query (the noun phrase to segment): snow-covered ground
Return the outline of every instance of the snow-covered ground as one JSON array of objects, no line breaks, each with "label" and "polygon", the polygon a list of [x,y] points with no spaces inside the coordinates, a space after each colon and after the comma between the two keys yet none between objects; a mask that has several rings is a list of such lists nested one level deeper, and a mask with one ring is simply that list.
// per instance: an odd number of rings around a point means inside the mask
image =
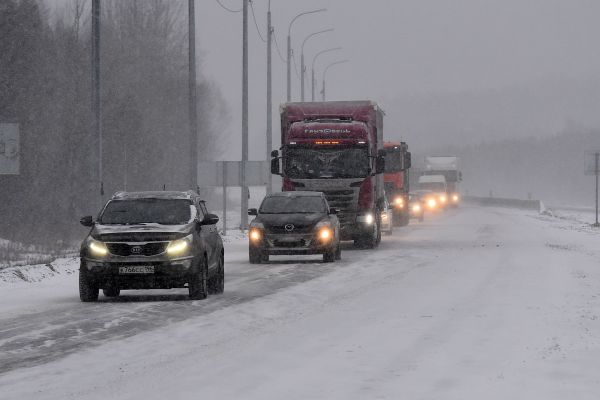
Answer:
[{"label": "snow-covered ground", "polygon": [[386,236],[379,249],[366,251],[344,247],[343,261],[325,265],[318,257],[276,257],[267,265],[248,265],[245,239],[239,235],[226,235],[226,293],[203,301],[189,301],[185,290],[135,292],[126,290],[119,299],[103,298],[97,304],[79,303],[77,291],[77,259],[62,259],[53,264],[54,273],[37,282],[0,282],[0,399],[159,399],[164,398],[255,399],[597,399],[600,388],[600,232],[575,218],[508,209],[466,207],[431,216],[425,223],[397,229],[392,236]]}]

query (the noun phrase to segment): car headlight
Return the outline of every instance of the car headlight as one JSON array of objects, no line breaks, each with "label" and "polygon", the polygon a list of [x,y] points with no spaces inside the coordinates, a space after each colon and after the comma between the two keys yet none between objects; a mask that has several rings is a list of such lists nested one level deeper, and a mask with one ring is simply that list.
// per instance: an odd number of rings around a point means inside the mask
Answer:
[{"label": "car headlight", "polygon": [[428,204],[429,208],[433,208],[432,209],[436,207],[437,205],[437,203],[435,199],[431,198],[427,201],[427,206]]},{"label": "car headlight", "polygon": [[106,256],[109,252],[107,247],[105,243],[94,239],[90,237],[88,244],[88,249],[91,254],[98,257],[102,257]]},{"label": "car headlight", "polygon": [[255,227],[251,227],[249,231],[249,239],[253,242],[259,242],[262,238],[262,230],[259,228]]},{"label": "car headlight", "polygon": [[453,202],[458,202],[459,198],[460,197],[456,194],[455,193],[452,197]]},{"label": "car headlight", "polygon": [[440,198],[440,202],[442,203],[446,203],[447,201],[447,197],[445,195],[441,195]]},{"label": "car headlight", "polygon": [[183,238],[171,241],[167,247],[166,251],[168,255],[173,256],[178,256],[186,254],[190,251],[193,238],[192,234]]},{"label": "car headlight", "polygon": [[414,204],[412,207],[412,211],[416,213],[420,212],[421,210],[421,206],[418,204]]},{"label": "car headlight", "polygon": [[399,208],[403,208],[404,206],[404,199],[401,197],[396,197],[394,201],[395,206],[397,206]]}]

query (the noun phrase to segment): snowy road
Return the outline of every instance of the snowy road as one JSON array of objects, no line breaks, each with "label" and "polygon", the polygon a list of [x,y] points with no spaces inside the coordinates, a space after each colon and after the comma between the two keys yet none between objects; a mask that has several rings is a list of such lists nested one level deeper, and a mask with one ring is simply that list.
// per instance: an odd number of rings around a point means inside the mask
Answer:
[{"label": "snowy road", "polygon": [[226,294],[203,301],[187,301],[185,289],[142,296],[136,291],[125,292],[122,298],[87,305],[79,302],[75,274],[56,278],[40,283],[0,287],[0,399],[122,399],[197,398],[244,399],[565,399],[597,399],[600,384],[600,235],[580,223],[508,209],[466,207],[435,216],[424,223],[399,229],[375,251],[344,250],[342,262],[333,264],[310,261],[248,265],[245,243],[236,239],[226,245]]}]

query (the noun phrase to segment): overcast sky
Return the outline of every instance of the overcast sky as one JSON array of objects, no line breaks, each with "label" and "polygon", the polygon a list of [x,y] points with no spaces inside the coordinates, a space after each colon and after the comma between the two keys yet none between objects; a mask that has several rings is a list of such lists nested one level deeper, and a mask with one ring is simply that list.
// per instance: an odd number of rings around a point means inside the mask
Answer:
[{"label": "overcast sky", "polygon": [[[597,40],[600,35],[600,1],[592,0],[342,0],[271,0],[271,6],[276,36],[284,57],[288,22],[300,12],[325,7],[328,12],[303,16],[294,23],[292,30],[293,47],[299,64],[300,44],[309,33],[332,27],[336,31],[311,38],[305,45],[305,56],[309,65],[315,53],[325,48],[342,46],[344,50],[319,57],[316,70],[320,82],[323,68],[327,63],[340,59],[349,59],[350,63],[338,65],[329,70],[327,80],[328,99],[373,99],[385,105],[400,95],[475,91],[525,85],[546,80],[597,77],[600,70],[600,53]],[[237,134],[241,128],[241,84],[242,14],[225,11],[215,0],[197,1],[198,46],[202,53],[202,68],[205,75],[218,83],[232,110],[231,130]],[[254,23],[250,18],[250,103],[251,159],[262,155],[264,146],[266,79],[266,46],[258,36]],[[285,65],[274,51],[273,59],[274,115],[277,115],[278,103],[285,100]],[[268,0],[253,0],[257,21],[264,37]],[[220,0],[225,5],[233,9],[241,9],[242,0]],[[293,72],[293,100],[299,100],[299,80]],[[388,115],[402,111],[386,108]]]}]

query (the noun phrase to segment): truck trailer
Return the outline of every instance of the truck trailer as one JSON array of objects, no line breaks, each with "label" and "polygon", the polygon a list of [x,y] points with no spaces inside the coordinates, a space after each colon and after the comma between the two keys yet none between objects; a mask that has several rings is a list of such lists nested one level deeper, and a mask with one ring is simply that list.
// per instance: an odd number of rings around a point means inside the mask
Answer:
[{"label": "truck trailer", "polygon": [[318,191],[324,193],[330,206],[337,209],[342,240],[353,240],[357,247],[373,248],[377,246],[381,239],[381,215],[385,204],[384,183],[385,153],[383,147],[383,110],[373,101],[334,101],[332,102],[295,102],[283,104],[280,109],[281,123],[281,149],[272,151],[271,172],[282,176],[282,191]]}]

